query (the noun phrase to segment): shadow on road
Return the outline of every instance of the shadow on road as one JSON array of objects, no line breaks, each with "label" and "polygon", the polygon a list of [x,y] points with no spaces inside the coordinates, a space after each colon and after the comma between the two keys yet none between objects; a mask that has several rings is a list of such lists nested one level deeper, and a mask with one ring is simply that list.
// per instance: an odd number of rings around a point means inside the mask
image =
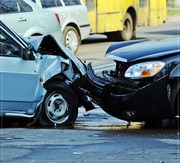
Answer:
[{"label": "shadow on road", "polygon": [[85,44],[98,43],[109,42],[109,41],[106,36],[100,36],[94,35],[96,36],[91,36],[86,39],[83,40],[81,44]]}]

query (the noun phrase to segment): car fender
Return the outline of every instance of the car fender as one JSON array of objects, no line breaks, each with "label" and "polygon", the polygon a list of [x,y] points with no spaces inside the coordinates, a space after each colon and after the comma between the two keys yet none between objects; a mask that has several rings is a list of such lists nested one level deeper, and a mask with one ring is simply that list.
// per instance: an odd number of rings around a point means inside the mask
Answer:
[{"label": "car fender", "polygon": [[45,82],[51,78],[52,77],[62,72],[61,67],[62,62],[65,62],[66,64],[69,63],[68,58],[67,61],[63,58],[60,56],[47,55],[43,55],[42,57],[43,59],[41,60],[43,60],[41,64],[41,70],[40,70],[41,72],[40,73],[43,78],[43,82]]},{"label": "car fender", "polygon": [[[37,106],[39,106],[42,102],[47,91],[45,87],[45,83],[50,80],[55,76],[62,73],[66,73],[61,69],[61,64],[64,63],[68,65],[69,65],[69,69],[73,69],[71,67],[70,60],[68,59],[64,59],[63,57],[54,55],[50,55],[46,54],[48,55],[42,55],[42,58],[40,59],[35,60],[36,64],[36,70],[39,75],[39,81],[37,85],[34,97],[34,101],[38,101]],[[70,74],[70,73],[65,77],[67,78],[65,82],[68,84],[72,82],[73,82],[73,74]]]},{"label": "car fender", "polygon": [[66,26],[76,26],[80,32],[80,28],[77,24],[79,23],[75,20],[76,19],[70,18],[67,20],[61,25],[62,27],[61,26],[62,31],[64,31]]}]

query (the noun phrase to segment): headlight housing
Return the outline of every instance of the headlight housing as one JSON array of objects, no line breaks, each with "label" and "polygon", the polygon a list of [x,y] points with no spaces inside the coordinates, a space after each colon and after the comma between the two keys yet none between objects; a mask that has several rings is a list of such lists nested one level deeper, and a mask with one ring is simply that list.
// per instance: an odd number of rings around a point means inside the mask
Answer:
[{"label": "headlight housing", "polygon": [[158,73],[165,65],[165,63],[161,61],[154,61],[150,62],[145,62],[136,64],[131,66],[127,69],[125,73],[125,77],[130,78],[140,78],[151,77]]}]

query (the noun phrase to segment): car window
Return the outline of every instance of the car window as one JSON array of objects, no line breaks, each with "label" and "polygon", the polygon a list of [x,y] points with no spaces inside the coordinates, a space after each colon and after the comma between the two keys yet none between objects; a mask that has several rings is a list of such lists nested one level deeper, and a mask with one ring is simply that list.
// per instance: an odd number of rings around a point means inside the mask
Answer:
[{"label": "car window", "polygon": [[18,12],[18,7],[15,1],[16,0],[1,0],[0,3],[0,13],[5,13]]},{"label": "car window", "polygon": [[1,0],[0,3],[0,13],[8,13],[23,12],[28,12],[32,11],[32,8],[26,3],[22,0]]},{"label": "car window", "polygon": [[18,56],[20,51],[19,47],[13,42],[12,41],[12,40],[8,38],[10,37],[7,37],[1,30],[0,37],[0,55],[7,56]]},{"label": "car window", "polygon": [[81,4],[80,0],[63,0],[65,5],[68,6],[77,5],[81,5]]},{"label": "car window", "polygon": [[17,5],[18,3],[20,12],[29,12],[33,11],[31,7],[32,6],[30,6],[22,0],[17,0]]},{"label": "car window", "polygon": [[44,8],[55,7],[62,6],[61,2],[59,1],[61,0],[41,0],[42,7]]}]

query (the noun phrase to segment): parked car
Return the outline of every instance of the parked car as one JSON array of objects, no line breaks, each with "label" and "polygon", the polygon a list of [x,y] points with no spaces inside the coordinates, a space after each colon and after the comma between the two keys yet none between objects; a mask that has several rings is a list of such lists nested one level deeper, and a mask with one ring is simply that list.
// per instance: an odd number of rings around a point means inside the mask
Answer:
[{"label": "parked car", "polygon": [[22,37],[32,36],[43,35],[51,34],[54,37],[60,42],[63,43],[63,34],[60,26],[58,20],[58,15],[53,12],[44,10],[29,0],[1,0],[0,3],[0,20],[2,21],[21,36]]},{"label": "parked car", "polygon": [[37,122],[42,125],[50,125],[54,124],[61,125],[69,125],[74,123],[78,114],[78,106],[82,105],[82,100],[77,98],[83,97],[83,94],[76,94],[76,90],[79,87],[75,84],[87,73],[84,65],[72,52],[72,51],[65,47],[50,35],[29,37],[24,40],[0,21],[0,97],[0,117],[9,117],[26,118],[32,121],[28,123]]},{"label": "parked car", "polygon": [[45,9],[51,10],[59,15],[63,33],[64,35],[64,45],[70,47],[73,52],[76,53],[78,53],[77,52],[82,40],[88,37],[90,32],[90,25],[88,20],[88,16],[87,9],[84,3],[80,0],[31,0],[41,7]]},{"label": "parked car", "polygon": [[117,43],[111,45],[106,52],[106,57],[115,61],[115,69],[110,71],[103,71],[102,77],[95,75],[93,70],[91,64],[87,64],[87,70],[88,82],[82,86],[93,100],[99,105],[101,106],[104,111],[117,118],[129,121],[145,121],[150,124],[152,121],[152,124],[164,118],[175,117],[179,117],[180,111],[179,97],[180,95],[180,38],[171,38],[173,39],[153,40],[136,40]]}]

